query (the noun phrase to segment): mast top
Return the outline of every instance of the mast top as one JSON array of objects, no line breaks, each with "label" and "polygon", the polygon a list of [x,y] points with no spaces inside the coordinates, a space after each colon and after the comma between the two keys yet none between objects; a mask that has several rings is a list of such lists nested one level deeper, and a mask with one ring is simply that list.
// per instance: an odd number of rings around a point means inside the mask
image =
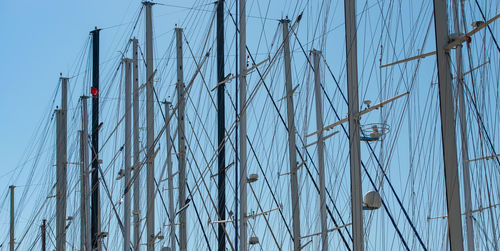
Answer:
[{"label": "mast top", "polygon": [[156,3],[149,1],[143,1],[142,4],[146,6],[152,6],[156,4]]},{"label": "mast top", "polygon": [[97,25],[96,27],[95,25],[94,30],[90,31],[91,35],[93,33],[97,33],[102,29],[97,28]]},{"label": "mast top", "polygon": [[173,103],[171,101],[167,101],[166,99],[162,101],[159,103],[170,105]]},{"label": "mast top", "polygon": [[289,20],[288,16],[287,16],[283,19],[278,20],[281,22],[279,23],[290,23],[290,18]]}]

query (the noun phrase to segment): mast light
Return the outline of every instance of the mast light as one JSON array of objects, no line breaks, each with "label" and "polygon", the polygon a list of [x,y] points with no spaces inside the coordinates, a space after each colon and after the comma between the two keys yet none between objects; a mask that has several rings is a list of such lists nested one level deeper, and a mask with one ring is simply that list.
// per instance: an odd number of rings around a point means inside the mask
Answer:
[{"label": "mast light", "polygon": [[363,198],[363,209],[368,210],[375,210],[380,208],[382,203],[381,197],[379,193],[376,191],[371,190],[366,193]]},{"label": "mast light", "polygon": [[253,236],[249,238],[249,244],[251,245],[255,245],[259,243],[259,241],[258,237],[254,236]]},{"label": "mast light", "polygon": [[248,183],[252,183],[258,180],[258,174],[253,173],[255,174],[250,174],[250,175],[247,180]]}]

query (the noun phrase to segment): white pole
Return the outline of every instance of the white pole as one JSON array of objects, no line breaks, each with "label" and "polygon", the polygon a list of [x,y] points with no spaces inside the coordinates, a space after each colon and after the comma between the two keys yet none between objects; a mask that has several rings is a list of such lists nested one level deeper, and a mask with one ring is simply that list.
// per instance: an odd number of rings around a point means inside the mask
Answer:
[{"label": "white pole", "polygon": [[56,110],[56,148],[56,177],[56,212],[57,216],[56,221],[56,250],[65,250],[65,232],[66,214],[64,196],[64,182],[65,184],[64,175],[64,160],[62,151],[63,147],[63,128],[62,110]]},{"label": "white pole", "polygon": [[63,132],[62,130],[63,136],[63,150],[64,164],[66,167],[67,156],[66,158],[67,147],[66,149],[67,141],[67,115],[68,111],[67,106],[67,94],[68,82],[69,78],[63,77],[61,77],[61,97],[62,117],[62,122],[63,122],[62,126]]},{"label": "white pole", "polygon": [[[461,139],[461,152],[463,175],[464,189],[466,229],[467,239],[467,251],[474,251],[474,243],[473,226],[471,210],[471,199],[470,176],[469,165],[467,132],[466,115],[464,93],[463,78],[462,43],[457,45],[456,52],[457,85],[458,98],[459,104],[460,129]],[[455,33],[460,34],[460,27],[458,5],[458,0],[453,0],[453,12]],[[463,9],[463,1],[461,1],[462,7]]]},{"label": "white pole", "polygon": [[297,166],[296,148],[295,139],[295,132],[296,130],[294,122],[294,111],[292,90],[291,63],[289,41],[289,36],[288,25],[291,20],[283,19],[279,21],[283,27],[283,40],[284,50],[285,72],[285,79],[287,103],[288,136],[289,148],[290,179],[292,202],[292,213],[294,246],[294,250],[296,251],[300,250],[300,207],[298,191]]},{"label": "white pole", "polygon": [[344,0],[345,8],[346,55],[347,65],[348,104],[349,138],[350,165],[351,187],[351,204],[352,214],[353,250],[360,251],[364,250],[363,230],[362,199],[362,186],[361,175],[360,152],[360,124],[358,115],[359,109],[358,86],[357,51],[357,31],[356,23],[355,0]]},{"label": "white pole", "polygon": [[125,167],[124,196],[124,230],[124,251],[130,251],[130,229],[131,207],[131,195],[130,191],[131,185],[131,133],[131,83],[131,59],[125,58],[123,61],[125,65],[125,146],[124,150],[125,160]]},{"label": "white pole", "polygon": [[86,217],[87,213],[85,205],[86,190],[85,177],[86,176],[84,160],[84,153],[86,145],[86,139],[82,130],[79,131],[80,147],[80,212],[81,210],[80,217],[80,250],[87,250],[85,245],[86,241]]},{"label": "white pole", "polygon": [[14,199],[14,192],[15,186],[11,185],[9,187],[11,191],[11,195],[10,212],[10,251],[14,251],[15,243],[14,223],[14,204],[15,200]]},{"label": "white pole", "polygon": [[139,251],[140,249],[140,205],[140,189],[139,146],[139,91],[138,82],[139,78],[138,73],[138,40],[135,38],[132,39],[133,45],[133,111],[133,148],[134,174],[133,191],[134,197],[133,201],[134,233],[134,240],[133,244],[134,250]]},{"label": "white pole", "polygon": [[239,8],[240,38],[239,56],[240,76],[239,88],[240,94],[239,96],[240,108],[239,114],[240,118],[239,124],[240,128],[239,140],[240,148],[239,158],[240,156],[240,215],[241,219],[240,224],[240,251],[247,251],[248,244],[247,221],[247,148],[246,139],[247,135],[246,108],[246,75],[247,67],[246,44],[246,0],[239,0]]},{"label": "white pole", "polygon": [[56,244],[57,250],[65,251],[66,237],[66,189],[67,183],[66,179],[67,171],[67,161],[66,148],[67,132],[67,90],[68,78],[61,77],[62,92],[61,93],[61,105],[62,109],[56,112],[57,122],[57,187],[56,185],[57,191],[56,201],[57,207]]},{"label": "white pole", "polygon": [[[177,128],[178,136],[179,166],[179,196],[178,198],[179,208],[183,208],[185,205],[186,197],[186,193],[185,189],[186,185],[186,157],[185,134],[185,122],[184,118],[185,106],[185,84],[183,80],[182,41],[182,34],[183,30],[180,28],[175,28],[176,36],[177,60],[177,85],[178,107],[178,130]],[[180,243],[180,250],[183,251],[187,250],[187,237],[186,214],[187,210],[183,210],[180,214],[180,231],[179,235]]]},{"label": "white pole", "polygon": [[[328,231],[327,226],[326,203],[326,195],[325,178],[324,157],[324,153],[323,130],[317,134],[318,156],[319,175],[320,191],[320,209],[321,231],[322,251],[328,251]],[[323,114],[321,93],[320,82],[320,70],[319,66],[321,51],[313,50],[312,53],[313,57],[314,73],[315,86],[314,87],[315,92],[316,110],[316,115],[317,129],[320,130],[323,128]]]},{"label": "white pole", "polygon": [[448,217],[448,224],[450,247],[451,251],[463,250],[462,222],[461,218],[460,209],[461,205],[460,201],[459,182],[457,157],[454,106],[453,102],[449,51],[445,49],[449,42],[447,7],[447,2],[442,0],[434,0],[434,12],[438,75],[441,123],[441,129],[445,179]]},{"label": "white pole", "polygon": [[82,250],[91,250],[91,242],[90,219],[90,198],[89,175],[89,170],[88,133],[88,122],[87,103],[87,99],[86,95],[81,97],[82,105],[82,128],[80,138],[80,150],[81,172],[80,171],[81,179],[81,236],[82,240],[81,246]]},{"label": "white pole", "polygon": [[[168,187],[169,209],[169,215],[170,231],[169,235],[170,241],[170,251],[176,251],[175,238],[175,215],[174,206],[173,189],[172,160],[171,156],[172,144],[171,139],[170,126],[169,122],[166,126],[167,154],[167,163]],[[170,117],[170,110],[171,102],[165,102],[165,112],[166,124]]]},{"label": "white pole", "polygon": [[154,251],[154,238],[156,234],[155,231],[155,214],[154,191],[155,193],[154,184],[154,161],[153,157],[154,153],[154,107],[153,70],[153,41],[152,18],[152,10],[151,10],[153,3],[147,1],[142,3],[144,4],[146,9],[146,82],[146,108],[147,130],[147,174],[147,211],[146,218],[147,230],[146,234],[147,242],[147,251]]}]

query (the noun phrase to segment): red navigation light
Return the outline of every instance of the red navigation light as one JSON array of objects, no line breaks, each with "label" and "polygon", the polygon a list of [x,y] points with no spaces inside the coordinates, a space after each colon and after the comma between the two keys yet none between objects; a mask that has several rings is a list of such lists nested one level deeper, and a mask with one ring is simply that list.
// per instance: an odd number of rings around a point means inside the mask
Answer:
[{"label": "red navigation light", "polygon": [[99,93],[99,90],[96,88],[92,86],[90,92],[93,96],[94,98],[98,98],[97,97]]}]

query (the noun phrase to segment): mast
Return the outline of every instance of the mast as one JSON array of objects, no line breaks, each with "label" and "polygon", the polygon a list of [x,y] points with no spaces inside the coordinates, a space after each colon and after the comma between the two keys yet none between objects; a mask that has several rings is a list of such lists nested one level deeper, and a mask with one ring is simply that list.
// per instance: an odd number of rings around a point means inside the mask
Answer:
[{"label": "mast", "polygon": [[55,110],[56,116],[56,170],[56,216],[56,250],[63,250],[65,245],[64,239],[65,227],[65,208],[63,205],[64,200],[63,195],[63,177],[62,179],[63,171],[63,165],[62,146],[63,142],[62,131],[62,111],[59,109]]},{"label": "mast", "polygon": [[[185,85],[183,80],[182,39],[182,34],[183,30],[180,28],[175,28],[176,37],[177,59],[177,84],[178,106],[178,131],[179,171],[179,191],[178,198],[179,208],[184,208],[186,201],[186,157],[185,134],[185,122],[184,118],[185,108]],[[182,210],[180,213],[180,228],[179,232],[180,246],[181,251],[187,250],[187,233],[186,210]]]},{"label": "mast", "polygon": [[247,251],[248,244],[247,221],[247,166],[247,148],[246,139],[247,135],[246,108],[246,73],[247,69],[246,44],[246,0],[239,0],[239,13],[240,33],[239,56],[239,71],[240,75],[239,84],[239,98],[240,108],[239,115],[240,119],[239,123],[240,129],[239,141],[240,153],[239,152],[240,160],[240,215],[241,219],[240,230],[240,251]]},{"label": "mast", "polygon": [[362,204],[362,186],[361,177],[360,154],[360,124],[358,115],[359,111],[358,84],[357,53],[356,19],[355,4],[356,0],[344,0],[345,8],[345,24],[347,72],[348,106],[349,136],[350,170],[351,193],[352,226],[353,238],[353,251],[364,251],[363,229]]},{"label": "mast", "polygon": [[66,189],[67,183],[66,179],[67,171],[67,153],[66,155],[67,147],[67,96],[67,90],[68,78],[61,77],[62,90],[61,97],[61,105],[62,109],[56,111],[57,127],[57,145],[56,143],[57,151],[57,168],[56,205],[57,213],[56,236],[56,246],[57,250],[65,251],[66,237]]},{"label": "mast", "polygon": [[82,129],[80,132],[80,164],[81,172],[80,170],[81,180],[81,250],[91,250],[91,245],[90,238],[91,240],[90,225],[90,208],[89,197],[90,199],[88,177],[89,173],[88,166],[89,168],[88,147],[88,126],[87,99],[86,95],[81,97],[82,105]]},{"label": "mast", "polygon": [[134,172],[133,191],[134,197],[133,201],[134,233],[134,240],[133,244],[134,250],[140,250],[139,241],[140,243],[140,208],[139,204],[140,200],[140,189],[139,146],[139,100],[138,79],[139,81],[138,72],[138,40],[135,38],[132,39],[133,47],[133,113],[133,147],[134,169],[133,167]]},{"label": "mast", "polygon": [[295,137],[294,111],[293,100],[293,94],[291,72],[291,63],[289,43],[289,34],[288,25],[291,20],[283,19],[279,21],[283,27],[283,44],[284,50],[285,72],[285,79],[287,103],[288,136],[289,150],[290,178],[291,189],[292,205],[293,232],[294,250],[300,250],[300,207],[298,191],[297,164]]},{"label": "mast", "polygon": [[448,217],[448,231],[451,251],[463,250],[462,222],[460,208],[461,204],[460,199],[456,141],[454,111],[452,89],[449,51],[445,49],[449,42],[448,26],[447,5],[446,1],[440,0],[434,0],[434,15],[438,73],[439,96],[440,104],[441,126],[445,181]]},{"label": "mast", "polygon": [[77,132],[79,133],[80,146],[80,213],[80,250],[86,250],[85,245],[86,234],[85,228],[86,230],[86,214],[85,199],[86,195],[85,184],[85,166],[83,158],[84,160],[85,143],[85,139],[86,139],[82,130],[81,130]]},{"label": "mast", "polygon": [[[176,251],[175,244],[175,224],[174,220],[175,216],[174,209],[173,186],[172,163],[171,153],[172,147],[170,136],[170,124],[165,124],[166,128],[167,152],[167,167],[168,187],[169,209],[170,215],[169,213],[170,234],[169,232],[170,244],[170,251]],[[165,102],[165,113],[166,123],[169,121],[170,115],[170,110],[171,102]]]},{"label": "mast", "polygon": [[146,0],[143,4],[146,10],[146,79],[146,103],[147,135],[147,153],[146,151],[147,157],[146,159],[147,163],[147,207],[146,220],[147,228],[146,232],[147,240],[147,251],[154,251],[155,224],[154,181],[154,161],[153,157],[154,153],[154,102],[153,75],[153,41],[152,18],[152,5],[155,4]]},{"label": "mast", "polygon": [[91,190],[92,194],[91,203],[91,230],[92,250],[101,250],[101,247],[99,238],[100,232],[100,204],[99,181],[99,175],[98,171],[99,167],[99,161],[98,157],[99,147],[99,97],[98,93],[99,89],[99,35],[100,29],[91,30],[92,40],[92,45],[93,53],[92,60],[93,64],[92,77],[93,96],[92,101],[92,157],[91,161],[92,169],[92,181]]},{"label": "mast", "polygon": [[15,186],[11,185],[12,186],[9,186],[11,194],[10,211],[10,251],[14,251],[15,242],[14,223],[15,225],[14,218],[14,201],[15,203],[14,196],[14,192]]},{"label": "mast", "polygon": [[41,239],[42,251],[46,251],[46,219],[44,219],[42,220],[41,231]]},{"label": "mast", "polygon": [[125,167],[124,196],[125,196],[124,201],[124,243],[123,245],[124,251],[130,251],[130,229],[131,207],[130,208],[131,200],[130,185],[131,175],[131,108],[131,64],[132,60],[128,58],[124,58],[123,61],[125,65],[125,146],[124,150],[125,160]]},{"label": "mast", "polygon": [[220,223],[218,225],[218,251],[225,251],[225,208],[226,204],[225,195],[225,181],[226,177],[225,168],[225,144],[224,140],[225,136],[225,107],[224,92],[225,84],[223,82],[225,78],[224,73],[224,0],[219,0],[217,3],[217,79],[218,83],[217,92],[217,107],[218,129],[218,214]]},{"label": "mast", "polygon": [[[462,50],[462,43],[457,45],[456,52],[457,85],[457,89],[459,105],[460,131],[461,139],[461,153],[463,177],[464,189],[464,196],[467,242],[467,251],[474,251],[474,235],[471,208],[471,197],[470,178],[469,163],[468,146],[467,131],[466,116],[464,92]],[[453,12],[455,32],[456,34],[460,34],[460,30],[458,4],[458,0],[453,0]],[[461,6],[463,10],[463,1],[461,0]]]},{"label": "mast", "polygon": [[313,50],[312,52],[313,56],[314,72],[314,76],[315,84],[314,88],[315,92],[316,110],[316,117],[317,129],[321,132],[317,134],[318,160],[319,172],[320,194],[320,209],[321,231],[322,251],[328,251],[328,237],[327,226],[326,203],[326,195],[325,178],[324,155],[324,150],[323,133],[321,130],[323,127],[323,114],[321,94],[320,83],[320,70],[319,66],[321,51]]}]

